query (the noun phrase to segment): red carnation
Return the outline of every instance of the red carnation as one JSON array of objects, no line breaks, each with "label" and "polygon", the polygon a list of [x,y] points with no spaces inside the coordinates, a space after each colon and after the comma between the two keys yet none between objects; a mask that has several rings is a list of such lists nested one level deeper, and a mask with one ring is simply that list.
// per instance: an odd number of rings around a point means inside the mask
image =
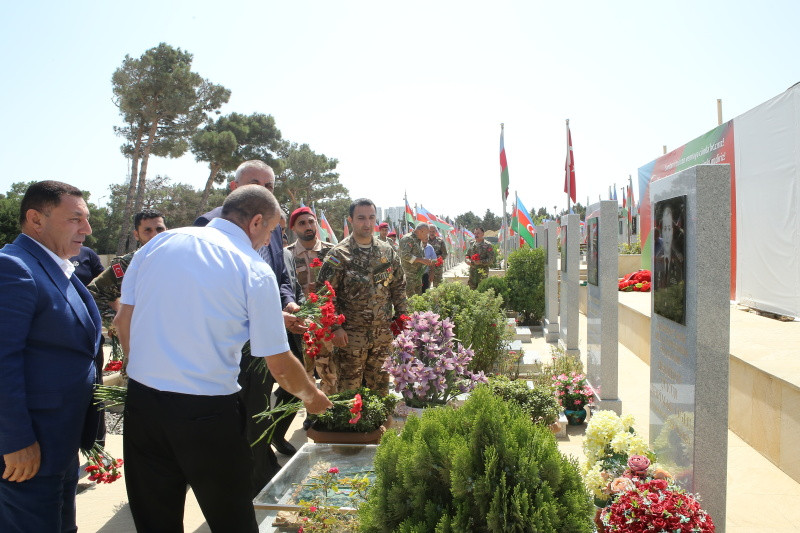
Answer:
[{"label": "red carnation", "polygon": [[311,261],[310,266],[311,268],[315,268],[322,267],[323,265],[322,261],[319,258],[315,258]]}]

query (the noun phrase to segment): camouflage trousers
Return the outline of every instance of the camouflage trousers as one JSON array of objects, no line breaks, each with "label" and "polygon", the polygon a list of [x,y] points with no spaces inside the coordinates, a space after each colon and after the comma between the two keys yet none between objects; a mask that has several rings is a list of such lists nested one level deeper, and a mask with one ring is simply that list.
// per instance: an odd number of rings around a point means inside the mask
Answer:
[{"label": "camouflage trousers", "polygon": [[321,390],[327,395],[333,394],[339,391],[339,378],[338,371],[335,360],[332,356],[332,350],[322,347],[319,354],[312,358],[305,354],[304,357],[305,366],[307,374],[313,379],[314,369],[320,379]]},{"label": "camouflage trousers", "polygon": [[468,284],[471,289],[475,290],[479,284],[482,280],[488,278],[488,269],[485,267],[477,267],[471,266],[469,270],[469,277]]},{"label": "camouflage trousers", "polygon": [[443,266],[438,267],[434,266],[435,267],[430,267],[430,279],[432,287],[436,287],[441,284],[443,277]]},{"label": "camouflage trousers", "polygon": [[422,294],[423,290],[423,273],[421,269],[419,272],[406,272],[406,293],[407,297]]},{"label": "camouflage trousers", "polygon": [[361,386],[363,381],[364,385],[370,389],[383,394],[388,393],[389,375],[381,368],[388,357],[391,343],[393,338],[390,328],[387,324],[383,325],[347,330],[348,342],[347,346],[343,348],[335,348],[333,357],[338,371],[338,386],[340,391],[355,389]]}]

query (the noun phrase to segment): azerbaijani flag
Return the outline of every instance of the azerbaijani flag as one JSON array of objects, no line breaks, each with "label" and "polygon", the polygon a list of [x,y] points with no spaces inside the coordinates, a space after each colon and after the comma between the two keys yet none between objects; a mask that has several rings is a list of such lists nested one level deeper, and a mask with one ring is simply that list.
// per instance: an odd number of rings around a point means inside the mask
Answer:
[{"label": "azerbaijani flag", "polygon": [[434,218],[432,214],[427,211],[424,207],[420,205],[417,209],[417,213],[416,218],[419,222],[427,223],[432,222]]},{"label": "azerbaijani flag", "polygon": [[326,234],[326,239],[334,244],[338,244],[338,240],[336,236],[326,218],[323,211],[320,211],[320,219],[319,224],[322,229]]},{"label": "azerbaijani flag", "polygon": [[411,208],[408,203],[407,198],[405,201],[405,220],[409,223],[413,224],[415,219],[413,210]]},{"label": "azerbaijani flag", "polygon": [[344,238],[348,237],[350,233],[348,224],[346,215],[344,218],[343,225],[343,238]]},{"label": "azerbaijani flag", "polygon": [[528,211],[518,197],[515,211],[516,211],[515,215],[512,219],[511,224],[511,228],[519,234],[521,238],[532,248],[536,247],[535,233],[536,233]]},{"label": "azerbaijani flag", "polygon": [[505,150],[504,145],[504,125],[501,123],[500,150],[501,180],[501,191],[502,199],[505,200],[509,194],[509,175]]}]

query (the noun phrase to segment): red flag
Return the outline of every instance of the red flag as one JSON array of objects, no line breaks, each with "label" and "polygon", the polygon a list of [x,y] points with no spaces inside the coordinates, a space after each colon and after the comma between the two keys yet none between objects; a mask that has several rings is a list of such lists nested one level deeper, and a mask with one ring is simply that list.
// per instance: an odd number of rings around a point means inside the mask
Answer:
[{"label": "red flag", "polygon": [[346,237],[348,237],[350,233],[348,224],[347,219],[347,217],[345,217],[343,227],[343,238]]},{"label": "red flag", "polygon": [[573,151],[571,139],[571,134],[569,128],[569,122],[567,119],[567,156],[565,166],[565,180],[564,191],[571,198],[573,202],[576,202],[576,184],[574,162]]}]

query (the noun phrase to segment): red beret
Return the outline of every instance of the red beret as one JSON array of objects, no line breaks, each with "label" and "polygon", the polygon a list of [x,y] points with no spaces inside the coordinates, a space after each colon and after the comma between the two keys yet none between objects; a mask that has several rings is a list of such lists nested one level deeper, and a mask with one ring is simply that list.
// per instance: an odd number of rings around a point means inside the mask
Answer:
[{"label": "red beret", "polygon": [[387,234],[387,237],[396,237],[397,235],[395,231],[392,231]]},{"label": "red beret", "polygon": [[313,213],[309,207],[304,206],[294,210],[290,216],[289,223],[289,227],[292,228],[296,220],[300,215],[304,214],[308,214],[314,216]]},{"label": "red beret", "polygon": [[379,229],[387,228],[387,229],[389,228],[389,224],[387,222],[383,222],[378,225]]}]

